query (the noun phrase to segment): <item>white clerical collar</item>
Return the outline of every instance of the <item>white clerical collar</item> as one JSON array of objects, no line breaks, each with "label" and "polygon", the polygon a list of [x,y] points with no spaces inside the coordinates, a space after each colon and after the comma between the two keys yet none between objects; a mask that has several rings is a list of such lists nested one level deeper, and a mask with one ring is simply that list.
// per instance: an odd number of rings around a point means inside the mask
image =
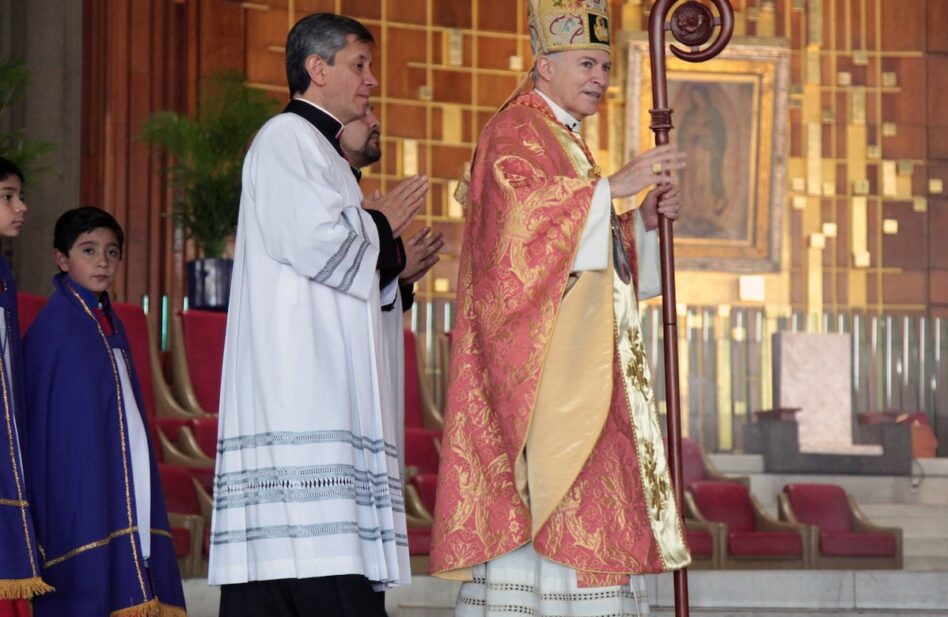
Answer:
[{"label": "white clerical collar", "polygon": [[534,91],[543,98],[551,108],[557,120],[564,125],[570,130],[575,133],[579,133],[580,121],[572,116],[556,103],[547,95],[538,89]]},{"label": "white clerical collar", "polygon": [[[344,124],[340,121],[329,111],[323,107],[307,99],[300,97],[294,97],[294,100],[298,100],[309,104],[318,109],[324,113],[337,122],[340,126],[339,133],[341,134]],[[337,136],[338,139],[338,133]]]}]

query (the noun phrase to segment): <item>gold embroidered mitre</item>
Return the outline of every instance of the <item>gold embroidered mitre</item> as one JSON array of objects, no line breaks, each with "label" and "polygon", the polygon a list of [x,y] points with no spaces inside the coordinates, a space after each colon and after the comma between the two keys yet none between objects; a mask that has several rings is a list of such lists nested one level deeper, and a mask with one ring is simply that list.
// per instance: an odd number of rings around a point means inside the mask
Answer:
[{"label": "gold embroidered mitre", "polygon": [[532,49],[534,57],[547,53],[577,49],[600,49],[610,53],[610,37],[608,17],[608,0],[529,0],[528,9],[528,18]]}]

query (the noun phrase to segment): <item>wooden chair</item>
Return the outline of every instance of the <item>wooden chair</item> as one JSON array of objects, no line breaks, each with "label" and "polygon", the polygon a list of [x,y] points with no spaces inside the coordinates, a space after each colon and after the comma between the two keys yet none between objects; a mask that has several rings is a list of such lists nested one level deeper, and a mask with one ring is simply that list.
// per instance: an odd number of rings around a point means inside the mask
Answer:
[{"label": "wooden chair", "polygon": [[690,492],[686,491],[684,495],[685,500],[684,517],[686,536],[692,559],[689,569],[721,569],[724,565],[724,554],[726,549],[727,535],[726,525],[708,520],[699,511]]},{"label": "wooden chair", "polygon": [[404,367],[405,391],[405,426],[423,428],[440,432],[443,428],[443,418],[433,401],[426,381],[422,377],[424,364],[417,345],[417,340],[412,330],[404,329],[404,353],[405,363]]},{"label": "wooden chair", "polygon": [[125,328],[132,354],[132,359],[140,385],[148,418],[167,418],[187,420],[205,415],[188,409],[178,404],[161,370],[161,363],[153,329],[140,305],[123,303],[113,303],[113,309]]},{"label": "wooden chair", "polygon": [[24,335],[32,322],[45,305],[47,298],[43,296],[20,291],[17,291],[17,310],[19,323],[20,335]]},{"label": "wooden chair", "polygon": [[896,527],[881,527],[870,522],[860,510],[854,499],[839,486],[826,484],[788,484],[778,496],[780,516],[783,520],[807,526],[809,534],[808,540],[815,567],[821,569],[903,569],[903,529]]},{"label": "wooden chair", "polygon": [[745,476],[727,476],[716,468],[701,445],[695,439],[684,437],[682,441],[682,469],[683,485],[685,490],[689,490],[692,484],[699,481],[735,482],[750,490],[750,479]]},{"label": "wooden chair", "polygon": [[192,310],[178,312],[171,320],[173,391],[180,403],[194,415],[214,415],[218,413],[227,314],[223,312]]},{"label": "wooden chair", "polygon": [[720,523],[726,525],[726,540],[722,566],[726,569],[806,569],[812,567],[808,528],[804,525],[775,520],[767,515],[757,501],[741,483],[700,481],[692,484],[691,488],[694,504],[693,518]]},{"label": "wooden chair", "polygon": [[169,465],[159,464],[159,475],[168,511],[175,550],[182,578],[198,576],[201,557],[201,547],[204,536],[204,519],[201,515],[191,476],[185,469]]}]

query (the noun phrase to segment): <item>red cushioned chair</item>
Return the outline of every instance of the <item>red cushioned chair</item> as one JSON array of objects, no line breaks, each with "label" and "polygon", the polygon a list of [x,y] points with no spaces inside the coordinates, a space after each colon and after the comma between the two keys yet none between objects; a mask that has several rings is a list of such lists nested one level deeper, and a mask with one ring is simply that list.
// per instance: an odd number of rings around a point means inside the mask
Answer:
[{"label": "red cushioned chair", "polygon": [[218,428],[218,420],[215,416],[205,418],[195,418],[189,421],[188,425],[179,428],[177,433],[179,448],[187,455],[199,460],[213,464],[216,456]]},{"label": "red cushioned chair", "polygon": [[30,603],[26,600],[0,600],[0,617],[30,617],[31,615]]},{"label": "red cushioned chair", "polygon": [[809,539],[815,567],[822,569],[901,569],[903,564],[902,529],[897,527],[880,527],[868,521],[852,497],[839,486],[824,484],[788,484],[778,496],[781,519],[809,526]]},{"label": "red cushioned chair", "polygon": [[437,335],[438,362],[440,374],[439,386],[441,390],[439,399],[441,404],[442,415],[447,403],[447,391],[450,377],[452,332],[442,332]]},{"label": "red cushioned chair", "polygon": [[20,291],[17,291],[17,311],[21,336],[25,334],[28,328],[40,311],[45,305],[47,298],[43,296]]},{"label": "red cushioned chair", "polygon": [[407,527],[410,561],[412,574],[417,575],[428,575],[429,555],[431,548],[431,526],[429,522],[419,520],[409,515],[407,518]]},{"label": "red cushioned chair", "polygon": [[172,345],[173,386],[175,394],[182,405],[194,414],[214,414],[218,413],[227,314],[223,312],[190,310],[180,312],[173,318],[171,331]]},{"label": "red cushioned chair", "polygon": [[688,491],[694,482],[701,481],[736,482],[750,489],[750,479],[745,476],[727,476],[718,470],[699,443],[692,438],[684,437],[682,441],[682,467],[683,487]]},{"label": "red cushioned chair", "polygon": [[440,432],[416,427],[405,427],[405,450],[406,480],[419,473],[437,473],[439,461],[439,452]]},{"label": "red cushioned chair", "polygon": [[182,577],[196,576],[200,574],[201,554],[205,526],[191,476],[184,468],[159,463],[159,474],[171,525],[174,545]]},{"label": "red cushioned chair", "polygon": [[809,532],[805,525],[779,521],[767,516],[758,502],[743,485],[731,482],[698,481],[693,483],[691,489],[695,511],[687,513],[692,518],[720,523],[726,525],[726,540],[722,566],[726,569],[802,569],[811,567],[811,554],[808,540]]},{"label": "red cushioned chair", "polygon": [[416,337],[410,329],[404,329],[404,355],[405,427],[412,427],[425,428],[440,432],[443,427],[443,418],[433,402],[426,380],[422,379],[424,365],[418,349]]},{"label": "red cushioned chair", "polygon": [[410,479],[410,483],[417,489],[420,498],[426,510],[430,513],[434,513],[435,509],[437,482],[438,478],[437,473],[425,473],[415,475]]},{"label": "red cushioned chair", "polygon": [[131,360],[138,378],[157,460],[166,464],[184,467],[196,478],[209,486],[213,481],[214,460],[190,455],[182,450],[175,440],[180,428],[196,416],[184,410],[174,399],[161,371],[157,347],[151,326],[141,306],[127,303],[113,303],[113,309],[125,328],[132,356]]},{"label": "red cushioned chair", "polygon": [[125,328],[132,354],[132,359],[141,388],[148,418],[171,418],[188,420],[199,415],[178,404],[162,372],[156,340],[153,330],[141,306],[127,303],[113,303],[113,309]]},{"label": "red cushioned chair", "polygon": [[691,493],[686,491],[684,495],[685,501],[684,518],[686,537],[692,558],[690,569],[719,569],[723,567],[726,538],[726,526],[706,519],[701,515],[694,503]]}]

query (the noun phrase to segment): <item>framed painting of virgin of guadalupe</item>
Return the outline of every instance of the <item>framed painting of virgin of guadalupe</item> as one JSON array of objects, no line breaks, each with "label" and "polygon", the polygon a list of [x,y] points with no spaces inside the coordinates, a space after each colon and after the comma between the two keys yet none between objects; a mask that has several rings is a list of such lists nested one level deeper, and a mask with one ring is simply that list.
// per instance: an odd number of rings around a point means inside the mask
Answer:
[{"label": "framed painting of virgin of guadalupe", "polygon": [[[675,225],[676,262],[681,268],[739,272],[766,272],[780,269],[780,236],[786,180],[789,71],[789,48],[772,39],[763,44],[743,44],[735,39],[715,60],[693,65],[668,55],[668,102],[673,111],[670,141],[686,154],[687,168],[679,174],[682,197],[682,217]],[[655,138],[649,127],[652,102],[651,78],[647,40],[631,40],[629,44],[627,100],[627,155],[652,147]]]}]

